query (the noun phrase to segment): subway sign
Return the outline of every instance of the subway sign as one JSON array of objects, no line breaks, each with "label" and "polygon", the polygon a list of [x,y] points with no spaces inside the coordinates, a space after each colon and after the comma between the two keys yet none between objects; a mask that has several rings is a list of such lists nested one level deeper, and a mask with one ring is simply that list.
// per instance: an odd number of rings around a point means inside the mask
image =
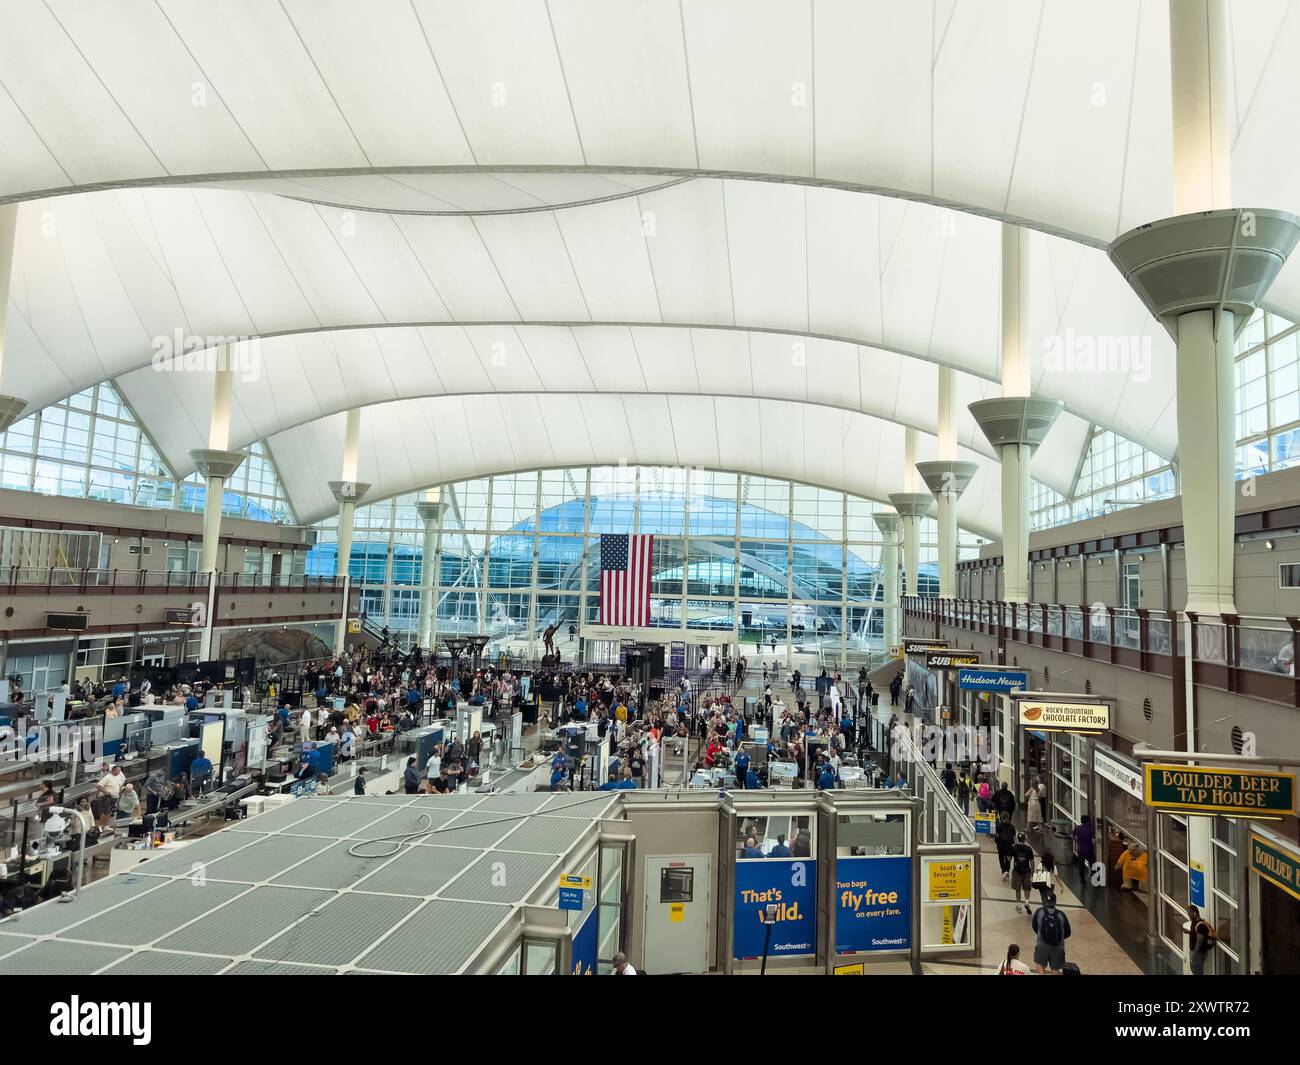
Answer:
[{"label": "subway sign", "polygon": [[1145,768],[1145,789],[1147,805],[1158,809],[1196,813],[1281,817],[1296,814],[1294,774],[1260,770],[1174,765],[1148,764]]},{"label": "subway sign", "polygon": [[960,690],[1008,693],[1015,690],[1026,690],[1030,684],[1027,670],[1009,669],[997,666],[977,666],[973,668],[961,668],[958,672],[958,686]]},{"label": "subway sign", "polygon": [[980,655],[977,651],[957,650],[949,650],[931,652],[926,655],[926,665],[928,669],[952,670],[979,664]]},{"label": "subway sign", "polygon": [[904,655],[924,655],[933,651],[940,651],[948,648],[949,644],[947,640],[936,640],[904,639],[903,644]]}]

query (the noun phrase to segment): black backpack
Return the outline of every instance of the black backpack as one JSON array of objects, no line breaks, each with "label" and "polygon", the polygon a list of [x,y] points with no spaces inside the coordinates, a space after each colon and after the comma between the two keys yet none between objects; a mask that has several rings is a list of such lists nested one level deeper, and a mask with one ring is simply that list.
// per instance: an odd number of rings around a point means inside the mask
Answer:
[{"label": "black backpack", "polygon": [[1050,946],[1060,945],[1063,941],[1063,925],[1060,912],[1055,909],[1044,909],[1040,913],[1039,936],[1043,943]]}]

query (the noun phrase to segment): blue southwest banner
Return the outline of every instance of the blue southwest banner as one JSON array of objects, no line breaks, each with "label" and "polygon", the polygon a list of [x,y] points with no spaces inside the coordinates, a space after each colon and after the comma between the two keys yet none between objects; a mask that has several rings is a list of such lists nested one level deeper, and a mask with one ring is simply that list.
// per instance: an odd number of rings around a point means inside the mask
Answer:
[{"label": "blue southwest banner", "polygon": [[809,860],[754,859],[736,861],[733,938],[733,957],[738,960],[762,957],[766,930],[760,919],[766,905],[777,905],[776,922],[772,928],[768,956],[773,957],[813,954],[817,951],[816,928],[816,862]]},{"label": "blue southwest banner", "polygon": [[858,857],[836,859],[836,952],[840,954],[871,951],[909,950],[911,946],[912,922],[912,863],[909,857]]}]

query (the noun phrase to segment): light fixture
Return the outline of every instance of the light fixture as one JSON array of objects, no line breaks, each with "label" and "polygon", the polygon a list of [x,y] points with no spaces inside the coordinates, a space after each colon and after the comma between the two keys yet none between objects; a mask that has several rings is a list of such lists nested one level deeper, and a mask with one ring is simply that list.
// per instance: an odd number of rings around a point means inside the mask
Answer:
[{"label": "light fixture", "polygon": [[1266,550],[1274,550],[1276,546],[1275,541],[1270,539],[1265,541],[1264,545]]}]

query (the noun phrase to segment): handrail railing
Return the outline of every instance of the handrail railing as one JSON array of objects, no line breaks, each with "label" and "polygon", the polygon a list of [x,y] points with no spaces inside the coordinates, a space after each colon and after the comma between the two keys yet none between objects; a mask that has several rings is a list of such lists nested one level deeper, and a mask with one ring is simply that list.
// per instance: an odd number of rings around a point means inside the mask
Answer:
[{"label": "handrail railing", "polygon": [[[209,574],[204,570],[147,570],[74,567],[32,567],[12,566],[0,571],[0,585],[11,594],[44,592],[48,593],[132,590],[141,591],[182,589],[199,590],[208,588]],[[341,590],[344,582],[342,577],[283,574],[251,574],[236,572],[217,572],[218,589],[316,592]]]},{"label": "handrail railing", "polygon": [[1175,610],[1117,607],[1104,604],[1016,603],[906,596],[902,607],[909,618],[934,622],[935,631],[946,626],[1172,676],[1173,659],[1189,657],[1194,664],[1197,682],[1239,693],[1300,704],[1300,678],[1296,677],[1295,660],[1300,617],[1243,615],[1206,616]]}]

